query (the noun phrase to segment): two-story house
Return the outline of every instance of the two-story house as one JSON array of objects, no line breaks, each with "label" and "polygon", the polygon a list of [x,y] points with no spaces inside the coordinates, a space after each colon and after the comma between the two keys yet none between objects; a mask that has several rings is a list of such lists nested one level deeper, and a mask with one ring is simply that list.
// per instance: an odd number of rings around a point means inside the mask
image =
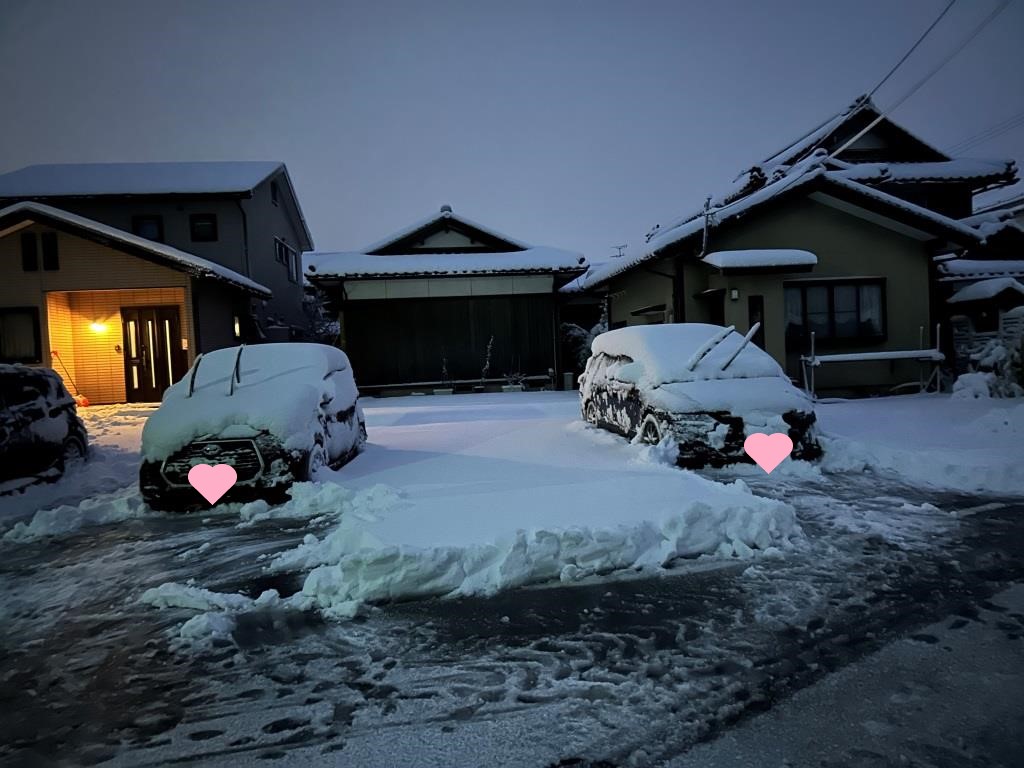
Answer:
[{"label": "two-story house", "polygon": [[301,254],[313,244],[285,165],[272,162],[221,162],[215,163],[143,163],[36,165],[0,176],[0,360],[51,366],[95,403],[158,400],[164,388],[183,374],[197,353],[246,341],[282,341],[302,337],[306,330]]}]

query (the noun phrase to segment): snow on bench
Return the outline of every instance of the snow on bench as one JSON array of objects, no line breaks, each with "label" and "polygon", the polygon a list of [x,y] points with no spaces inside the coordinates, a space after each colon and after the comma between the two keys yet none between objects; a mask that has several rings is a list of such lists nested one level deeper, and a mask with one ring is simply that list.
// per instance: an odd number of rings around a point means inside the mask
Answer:
[{"label": "snow on bench", "polygon": [[905,359],[927,361],[942,362],[945,358],[944,354],[935,349],[927,349],[923,350],[905,350],[877,352],[818,355],[803,358],[812,365],[819,366],[823,363],[836,362],[850,362],[884,360],[894,360]]},{"label": "snow on bench", "polygon": [[875,352],[864,352],[817,355],[815,349],[815,332],[811,333],[810,353],[800,358],[803,371],[804,387],[810,396],[815,397],[814,369],[826,363],[840,363],[903,360],[913,360],[932,365],[932,373],[925,379],[922,373],[918,383],[921,392],[925,392],[934,380],[937,392],[941,387],[939,372],[939,364],[945,360],[945,356],[939,349],[940,324],[935,327],[936,346],[930,349],[923,348],[924,336],[924,325],[920,330],[922,348],[914,350],[891,350]]}]

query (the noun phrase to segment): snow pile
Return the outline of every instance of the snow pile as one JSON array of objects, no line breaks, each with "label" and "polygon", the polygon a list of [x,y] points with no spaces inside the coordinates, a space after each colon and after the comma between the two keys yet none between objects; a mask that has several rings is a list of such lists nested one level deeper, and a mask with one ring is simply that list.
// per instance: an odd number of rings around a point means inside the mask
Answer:
[{"label": "snow pile", "polygon": [[[165,392],[162,406],[147,420],[142,437],[142,454],[150,461],[162,460],[198,436],[221,434],[224,430],[241,426],[267,430],[280,439],[287,450],[310,449],[320,426],[318,422],[318,404],[335,400],[340,412],[355,403],[358,393],[351,375],[329,375],[350,370],[348,359],[341,350],[327,345],[299,343],[249,345],[241,351],[239,378],[231,393],[231,380],[239,348],[225,348],[205,354],[192,371]],[[194,372],[194,393],[189,397],[190,381]]]},{"label": "snow pile", "polygon": [[1024,427],[1024,402],[1005,400],[955,398],[948,395],[917,395],[817,404],[817,410],[825,452],[820,466],[826,472],[873,472],[890,475],[905,483],[970,492],[1017,495],[1024,495],[1024,465],[1019,461],[1021,432]]},{"label": "snow pile", "polygon": [[38,510],[28,522],[18,522],[3,534],[3,542],[27,543],[48,537],[68,535],[84,527],[111,524],[152,514],[133,485],[115,492],[84,499],[77,505],[61,505],[54,508]]},{"label": "snow pile", "polygon": [[[792,548],[803,535],[790,505],[754,496],[741,480],[727,487],[681,471],[658,468],[678,480],[678,495],[658,508],[643,508],[621,491],[622,484],[594,479],[594,493],[606,499],[603,506],[524,505],[513,519],[497,515],[485,506],[474,506],[469,516],[464,504],[433,504],[426,500],[369,497],[384,503],[372,508],[354,505],[343,512],[338,527],[320,539],[310,533],[299,547],[282,553],[268,566],[271,571],[310,570],[301,593],[328,617],[352,617],[362,603],[433,595],[488,594],[516,586],[558,579],[565,581],[624,569],[667,566],[677,559],[709,556],[749,558],[757,551],[772,552]],[[324,507],[331,507],[337,492],[323,485]]]},{"label": "snow pile", "polygon": [[986,399],[990,397],[990,389],[996,377],[990,372],[973,372],[961,374],[953,384],[952,397],[956,399]]},{"label": "snow pile", "polygon": [[277,590],[267,590],[254,599],[235,593],[219,593],[188,584],[169,582],[144,591],[139,601],[157,608],[183,608],[202,612],[191,618],[178,628],[178,638],[187,644],[202,646],[214,639],[230,637],[235,627],[235,619],[239,613],[277,608],[289,603],[280,599]]},{"label": "snow pile", "polygon": [[282,505],[272,506],[265,501],[259,500],[242,505],[239,510],[240,522],[238,527],[245,527],[267,520],[294,519],[308,519],[311,525],[326,522],[340,517],[343,512],[354,517],[374,514],[377,510],[389,508],[399,500],[398,492],[382,484],[356,491],[334,484],[321,484],[310,482],[294,483],[288,491],[291,500]]}]

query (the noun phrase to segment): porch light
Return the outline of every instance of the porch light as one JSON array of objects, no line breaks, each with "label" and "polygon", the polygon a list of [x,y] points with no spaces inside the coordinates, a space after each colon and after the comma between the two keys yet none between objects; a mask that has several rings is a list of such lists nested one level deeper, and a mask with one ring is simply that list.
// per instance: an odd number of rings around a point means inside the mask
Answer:
[{"label": "porch light", "polygon": [[734,288],[730,290],[730,299],[734,301],[738,300],[739,296],[739,290]]},{"label": "porch light", "polygon": [[234,335],[236,339],[241,337],[240,319],[236,314],[233,318],[233,325]]},{"label": "porch light", "polygon": [[89,327],[94,333],[101,334],[107,332],[108,327],[105,323],[97,322],[92,322]]}]

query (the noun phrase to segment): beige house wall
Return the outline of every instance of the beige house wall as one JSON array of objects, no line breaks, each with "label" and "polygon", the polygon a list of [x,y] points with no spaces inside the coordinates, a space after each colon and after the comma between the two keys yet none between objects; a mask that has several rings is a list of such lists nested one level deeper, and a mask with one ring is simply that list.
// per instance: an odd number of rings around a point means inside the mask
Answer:
[{"label": "beige house wall", "polygon": [[[609,287],[611,298],[611,311],[609,320],[612,325],[624,322],[628,325],[639,325],[648,324],[654,321],[672,322],[673,286],[674,265],[670,259],[659,259],[641,266],[610,282]],[[631,315],[634,311],[663,303],[667,309],[664,317],[637,316]]]},{"label": "beige house wall", "polygon": [[[0,306],[34,306],[39,309],[43,363],[65,377],[65,372],[52,352],[57,349],[61,361],[81,391],[95,404],[125,401],[124,354],[116,349],[123,344],[120,307],[156,305],[176,305],[179,309],[182,338],[187,346],[190,363],[196,346],[192,307],[191,278],[186,274],[64,232],[58,232],[59,270],[24,272],[21,261],[20,233],[52,231],[45,227],[34,225],[0,235]],[[94,330],[93,323],[105,326],[103,330]]]},{"label": "beige house wall", "polygon": [[[710,304],[695,296],[706,289],[724,289],[724,321],[744,333],[748,328],[748,297],[756,294],[764,297],[766,350],[782,364],[786,365],[784,284],[788,281],[851,277],[880,277],[885,279],[887,337],[884,341],[831,346],[820,342],[817,353],[859,352],[915,349],[919,347],[920,328],[925,327],[925,345],[933,343],[929,306],[929,255],[925,237],[894,223],[891,228],[832,207],[819,200],[803,198],[766,212],[750,214],[723,231],[711,229],[708,251],[781,248],[809,250],[818,256],[818,265],[810,272],[728,275],[688,258],[683,262],[684,318],[687,322],[710,322]],[[640,307],[664,303],[670,310],[674,301],[672,280],[652,273],[642,266],[609,282],[612,323],[643,324],[649,320],[629,314]],[[890,385],[917,380],[919,368],[914,361],[836,364],[819,368],[816,383],[821,387]],[[662,258],[645,266],[666,274],[674,273],[672,258]],[[732,289],[739,291],[735,300],[729,298]]]}]

